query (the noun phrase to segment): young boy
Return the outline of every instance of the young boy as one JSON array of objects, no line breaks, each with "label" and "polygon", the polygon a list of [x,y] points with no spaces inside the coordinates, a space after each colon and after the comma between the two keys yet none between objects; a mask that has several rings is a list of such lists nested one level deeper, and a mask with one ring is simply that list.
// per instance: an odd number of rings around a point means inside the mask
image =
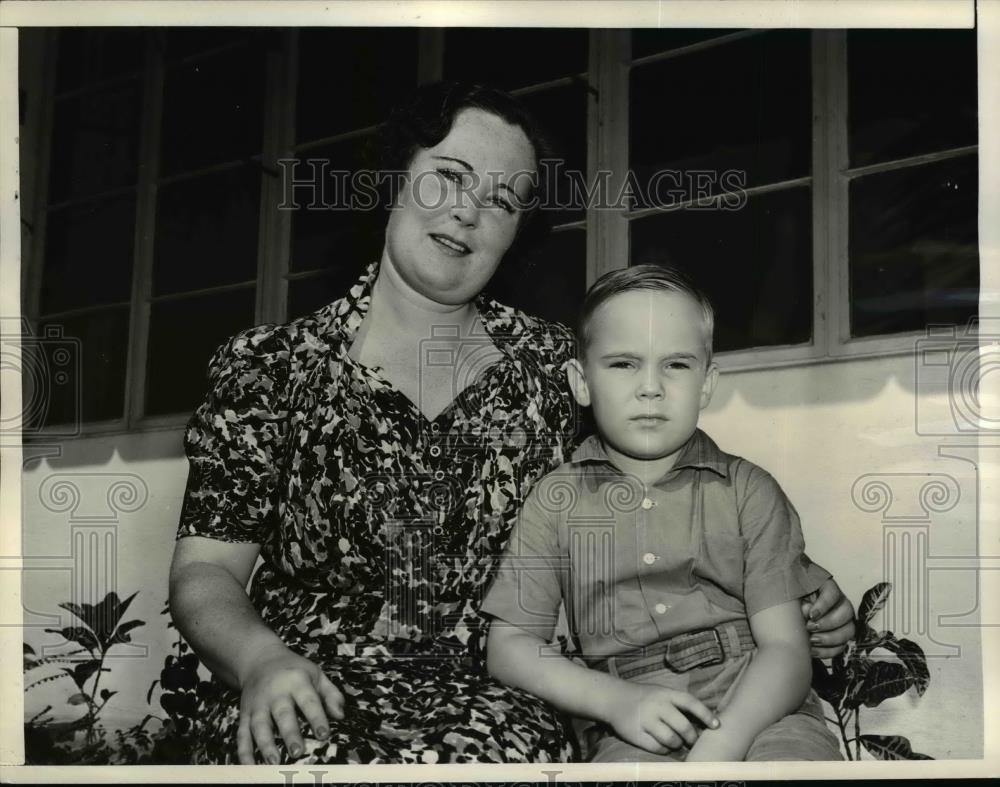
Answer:
[{"label": "young boy", "polygon": [[[840,759],[836,738],[826,727],[818,699],[809,692],[811,669],[808,639],[799,602],[830,576],[807,559],[796,513],[773,478],[749,461],[722,452],[697,426],[700,411],[708,405],[719,376],[712,358],[713,311],[705,297],[675,271],[657,266],[637,266],[603,276],[586,295],[579,327],[579,357],[566,370],[576,401],[592,408],[598,434],[587,439],[568,462],[540,481],[524,503],[497,578],[481,608],[494,617],[488,640],[488,671],[503,682],[527,690],[574,716],[594,720],[584,734],[592,761]],[[545,649],[554,632],[560,601],[564,602],[569,626],[589,669]]]}]

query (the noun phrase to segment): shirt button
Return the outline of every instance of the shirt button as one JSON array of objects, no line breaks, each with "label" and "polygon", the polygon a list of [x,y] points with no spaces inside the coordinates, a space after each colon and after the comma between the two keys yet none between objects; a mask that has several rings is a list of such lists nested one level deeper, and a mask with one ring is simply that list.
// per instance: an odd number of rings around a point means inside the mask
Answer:
[{"label": "shirt button", "polygon": [[441,453],[441,448],[437,445],[433,445],[430,449],[430,453],[432,457],[438,457]]},{"label": "shirt button", "polygon": [[657,603],[654,608],[658,614],[662,614],[666,613],[668,609],[668,605],[661,603]]},{"label": "shirt button", "polygon": [[657,504],[653,500],[648,497],[646,497],[642,500],[641,505],[642,509],[647,510],[652,508]]},{"label": "shirt button", "polygon": [[652,565],[657,559],[656,555],[652,553],[647,553],[643,555],[643,562],[648,565]]}]

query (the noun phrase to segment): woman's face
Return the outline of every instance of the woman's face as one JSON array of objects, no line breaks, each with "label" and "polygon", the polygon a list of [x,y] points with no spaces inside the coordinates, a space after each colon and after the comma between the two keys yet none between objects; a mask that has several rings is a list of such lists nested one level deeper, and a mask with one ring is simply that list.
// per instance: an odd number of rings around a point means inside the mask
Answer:
[{"label": "woman's face", "polygon": [[530,181],[535,169],[534,151],[523,130],[486,111],[469,108],[459,112],[448,135],[437,146],[418,150],[410,164],[408,181],[403,185],[387,225],[383,264],[389,264],[406,285],[428,299],[441,304],[457,305],[469,302],[486,286],[514,239],[530,192]]}]

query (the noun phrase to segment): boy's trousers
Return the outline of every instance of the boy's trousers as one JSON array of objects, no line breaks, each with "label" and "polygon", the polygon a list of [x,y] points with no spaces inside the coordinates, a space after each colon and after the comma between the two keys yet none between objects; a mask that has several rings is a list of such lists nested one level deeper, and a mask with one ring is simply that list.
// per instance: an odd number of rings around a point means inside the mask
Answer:
[{"label": "boy's trousers", "polygon": [[[827,725],[821,700],[811,690],[804,703],[796,712],[784,717],[758,734],[748,752],[745,761],[825,761],[842,760],[838,739]],[[715,665],[694,668],[685,672],[677,672],[665,667],[654,672],[649,672],[630,680],[688,692],[699,699],[715,712],[723,710],[732,698],[738,682],[756,651],[748,651]],[[600,723],[582,722],[578,729],[585,754],[591,762],[684,761],[688,751],[687,746],[666,754],[655,754],[630,744],[617,737],[610,728]],[[617,671],[612,663],[609,672],[617,677]]]}]

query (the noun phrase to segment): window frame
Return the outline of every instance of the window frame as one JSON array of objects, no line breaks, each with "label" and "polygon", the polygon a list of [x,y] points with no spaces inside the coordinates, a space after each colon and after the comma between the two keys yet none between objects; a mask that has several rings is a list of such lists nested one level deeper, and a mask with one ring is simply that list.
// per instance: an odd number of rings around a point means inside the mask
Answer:
[{"label": "window frame", "polygon": [[[808,176],[745,190],[749,195],[809,183],[812,190],[813,335],[810,343],[761,347],[716,354],[722,371],[750,371],[910,353],[924,331],[850,338],[848,274],[848,204],[850,180],[854,177],[978,153],[978,144],[851,169],[848,165],[847,126],[847,30],[811,30],[810,37],[812,104],[812,173]],[[151,305],[153,248],[166,65],[161,30],[150,30],[141,80],[143,87],[132,283],[123,418],[80,423],[80,436],[176,429],[186,425],[190,412],[148,416],[143,412]],[[306,149],[355,136],[364,128],[296,144],[295,135],[299,29],[280,31],[280,47],[266,51],[262,151],[251,158],[259,161],[262,177],[255,303],[255,323],[285,321],[289,280],[317,275],[317,271],[290,272],[292,212],[268,209],[282,199],[278,161]],[[629,113],[629,75],[633,66],[711,48],[767,32],[763,29],[742,30],[674,49],[669,55],[654,54],[631,60],[631,29],[590,29],[588,42],[587,177],[591,183],[599,170],[611,170],[610,193],[617,193],[628,167]],[[55,87],[56,30],[48,30],[42,43],[44,71],[39,81],[42,92],[30,263],[23,275],[26,315],[34,328],[38,323],[45,254],[45,235]],[[660,210],[604,210],[589,206],[583,219],[557,226],[554,231],[583,229],[586,233],[586,285],[604,273],[629,265],[629,222]],[[444,30],[424,27],[418,31],[417,82],[422,85],[441,78],[444,58]],[[580,78],[576,75],[512,91],[516,95]],[[55,425],[38,431],[39,438],[62,431]],[[219,291],[243,285],[225,285],[209,290]]]}]

